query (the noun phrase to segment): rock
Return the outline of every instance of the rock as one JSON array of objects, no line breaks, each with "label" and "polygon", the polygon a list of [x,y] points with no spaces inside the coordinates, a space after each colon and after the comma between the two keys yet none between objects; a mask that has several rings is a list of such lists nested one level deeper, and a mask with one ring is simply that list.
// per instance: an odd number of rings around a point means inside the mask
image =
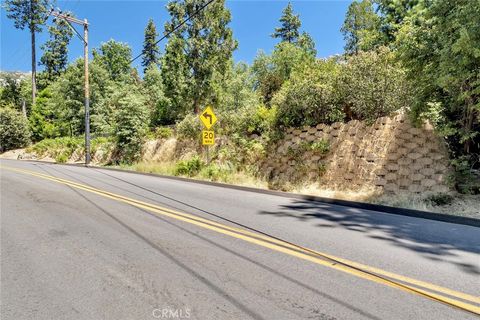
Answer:
[{"label": "rock", "polygon": [[424,168],[420,170],[420,173],[425,176],[432,176],[435,172],[436,171],[432,168]]},{"label": "rock", "polygon": [[385,179],[389,181],[395,181],[397,179],[397,175],[394,173],[389,173],[385,175]]},{"label": "rock", "polygon": [[338,122],[333,123],[331,126],[333,129],[338,129],[342,128],[343,124],[344,123]]},{"label": "rock", "polygon": [[390,171],[397,171],[399,169],[399,165],[395,163],[390,163],[386,165],[386,169]]},{"label": "rock", "polygon": [[406,156],[409,158],[413,160],[414,160],[418,159],[422,157],[422,154],[417,153],[413,152],[414,153],[410,153]]},{"label": "rock", "polygon": [[410,165],[413,161],[413,160],[406,157],[403,157],[399,159],[398,158],[397,163],[400,165],[405,166]]},{"label": "rock", "polygon": [[413,174],[408,177],[413,181],[420,181],[426,178],[425,177],[425,176],[421,174],[420,174],[416,173],[418,174]]},{"label": "rock", "polygon": [[431,158],[423,157],[425,158],[416,159],[417,163],[420,163],[424,165],[424,166],[433,164],[433,160]]},{"label": "rock", "polygon": [[412,129],[411,127],[408,131],[408,133],[412,134],[413,135],[417,135],[417,136],[421,134],[422,134],[422,130],[414,127]]},{"label": "rock", "polygon": [[421,185],[425,187],[431,187],[437,184],[435,181],[436,180],[429,179],[425,179],[421,181]]},{"label": "rock", "polygon": [[447,186],[443,185],[434,185],[436,186],[432,186],[431,190],[434,192],[438,193],[442,193],[449,192],[449,188]]},{"label": "rock", "polygon": [[412,192],[413,193],[420,193],[425,191],[423,190],[425,190],[423,186],[415,184],[412,184],[408,186],[408,191]]},{"label": "rock", "polygon": [[315,134],[317,131],[316,127],[311,127],[308,129],[308,133],[311,134]]}]

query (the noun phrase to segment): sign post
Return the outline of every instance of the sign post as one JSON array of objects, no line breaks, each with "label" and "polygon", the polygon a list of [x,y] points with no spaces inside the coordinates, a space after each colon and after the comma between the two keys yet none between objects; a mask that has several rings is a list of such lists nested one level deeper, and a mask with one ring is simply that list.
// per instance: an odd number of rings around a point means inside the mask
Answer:
[{"label": "sign post", "polygon": [[207,162],[208,165],[210,161],[209,158],[209,146],[214,145],[215,141],[215,135],[213,130],[210,130],[215,123],[217,122],[217,118],[211,106],[207,106],[201,113],[199,116],[202,123],[205,126],[206,130],[202,130],[202,145],[206,146]]}]

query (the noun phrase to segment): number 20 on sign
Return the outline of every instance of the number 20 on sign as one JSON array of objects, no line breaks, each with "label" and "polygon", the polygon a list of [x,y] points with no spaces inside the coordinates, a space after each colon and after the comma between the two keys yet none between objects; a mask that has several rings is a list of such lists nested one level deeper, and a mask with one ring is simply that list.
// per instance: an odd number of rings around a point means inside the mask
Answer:
[{"label": "number 20 on sign", "polygon": [[210,130],[202,130],[202,144],[205,145],[213,145],[215,140],[214,131]]}]

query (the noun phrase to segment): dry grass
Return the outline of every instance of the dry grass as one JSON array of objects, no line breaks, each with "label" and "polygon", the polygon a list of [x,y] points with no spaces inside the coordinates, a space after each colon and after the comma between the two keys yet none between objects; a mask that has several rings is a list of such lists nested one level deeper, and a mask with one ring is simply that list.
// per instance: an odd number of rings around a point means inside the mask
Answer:
[{"label": "dry grass", "polygon": [[[380,194],[378,190],[365,188],[354,191],[345,191],[323,188],[321,185],[315,184],[286,185],[285,190],[291,192],[322,197],[387,205],[396,207],[456,215],[469,217],[480,218],[480,195],[466,195],[454,194],[452,199],[448,204],[442,205],[436,205],[430,201],[425,196],[405,194],[406,195],[394,195]],[[269,182],[243,171],[216,171],[213,173],[207,169],[210,167],[205,167],[189,178],[207,181],[213,181],[236,185],[265,189],[269,189]],[[151,162],[141,162],[127,166],[119,166],[122,168],[142,172],[176,176],[176,162]]]},{"label": "dry grass", "polygon": [[125,169],[141,172],[148,173],[152,173],[162,175],[175,175],[175,163],[169,162],[139,162],[131,165],[121,165],[120,168]]},{"label": "dry grass", "polygon": [[[228,171],[230,172],[221,171],[212,175],[207,172],[208,166],[197,173],[189,178],[207,181],[212,181],[244,186],[267,189],[268,187],[268,183],[245,172]],[[140,172],[151,173],[162,175],[179,176],[176,172],[176,168],[177,166],[175,162],[157,162],[145,161],[129,165],[124,165],[118,166],[121,168]]]},{"label": "dry grass", "polygon": [[353,191],[346,191],[330,189],[322,188],[321,186],[313,184],[302,186],[293,187],[292,192],[322,197],[354,201],[366,202],[373,197],[378,195],[377,191],[373,189],[364,189]]},{"label": "dry grass", "polygon": [[373,198],[369,202],[397,207],[441,213],[476,218],[480,219],[480,195],[464,195],[456,193],[452,193],[452,199],[448,204],[440,205],[436,205],[430,201],[428,197],[417,195],[418,196],[396,195],[383,195]]}]

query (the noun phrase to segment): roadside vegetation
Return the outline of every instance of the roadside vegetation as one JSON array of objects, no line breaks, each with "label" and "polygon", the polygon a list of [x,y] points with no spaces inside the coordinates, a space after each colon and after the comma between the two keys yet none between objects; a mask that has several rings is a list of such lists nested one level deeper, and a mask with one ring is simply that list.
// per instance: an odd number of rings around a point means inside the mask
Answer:
[{"label": "roadside vegetation", "polygon": [[[272,36],[279,41],[272,52],[259,52],[251,65],[233,61],[232,54],[238,45],[230,26],[231,16],[223,0],[216,0],[194,19],[174,31],[174,26],[193,13],[192,0],[169,1],[167,8],[171,19],[163,26],[167,32],[172,31],[162,53],[156,43],[159,33],[151,19],[145,29],[142,61],[143,77],[131,66],[132,51],[128,44],[111,39],[94,49],[90,69],[92,136],[100,137],[92,141],[92,151],[103,149],[104,163],[141,171],[200,178],[231,183],[243,183],[264,186],[269,183],[259,178],[257,163],[266,157],[272,144],[283,136],[285,128],[361,120],[368,123],[399,110],[406,112],[417,124],[428,120],[448,145],[453,171],[450,183],[462,194],[480,194],[480,140],[480,2],[467,0],[405,1],[371,0],[354,1],[349,7],[342,30],[346,41],[344,54],[326,58],[318,58],[314,41],[302,25],[291,4],[286,7]],[[27,79],[15,80],[6,75],[0,93],[1,151],[24,147],[33,141],[28,150],[41,155],[47,155],[59,162],[80,159],[83,153],[84,114],[83,103],[83,59],[67,64],[67,49],[72,33],[59,19],[48,28],[50,39],[42,46],[43,54],[40,60],[45,69],[37,75],[37,94],[33,103],[31,85]],[[168,162],[143,161],[144,143],[152,139],[174,138],[194,144],[186,158]],[[207,104],[213,105],[219,119],[215,128],[217,136],[228,141],[211,152],[209,165],[199,144],[201,125],[196,114]],[[321,140],[301,147],[320,154],[328,153],[329,143]],[[6,1],[6,8],[10,18],[21,22],[21,13],[12,1]],[[436,205],[450,201],[448,196],[428,199]],[[21,113],[23,101],[26,105],[27,119]],[[198,35],[193,42],[190,35]]]}]

